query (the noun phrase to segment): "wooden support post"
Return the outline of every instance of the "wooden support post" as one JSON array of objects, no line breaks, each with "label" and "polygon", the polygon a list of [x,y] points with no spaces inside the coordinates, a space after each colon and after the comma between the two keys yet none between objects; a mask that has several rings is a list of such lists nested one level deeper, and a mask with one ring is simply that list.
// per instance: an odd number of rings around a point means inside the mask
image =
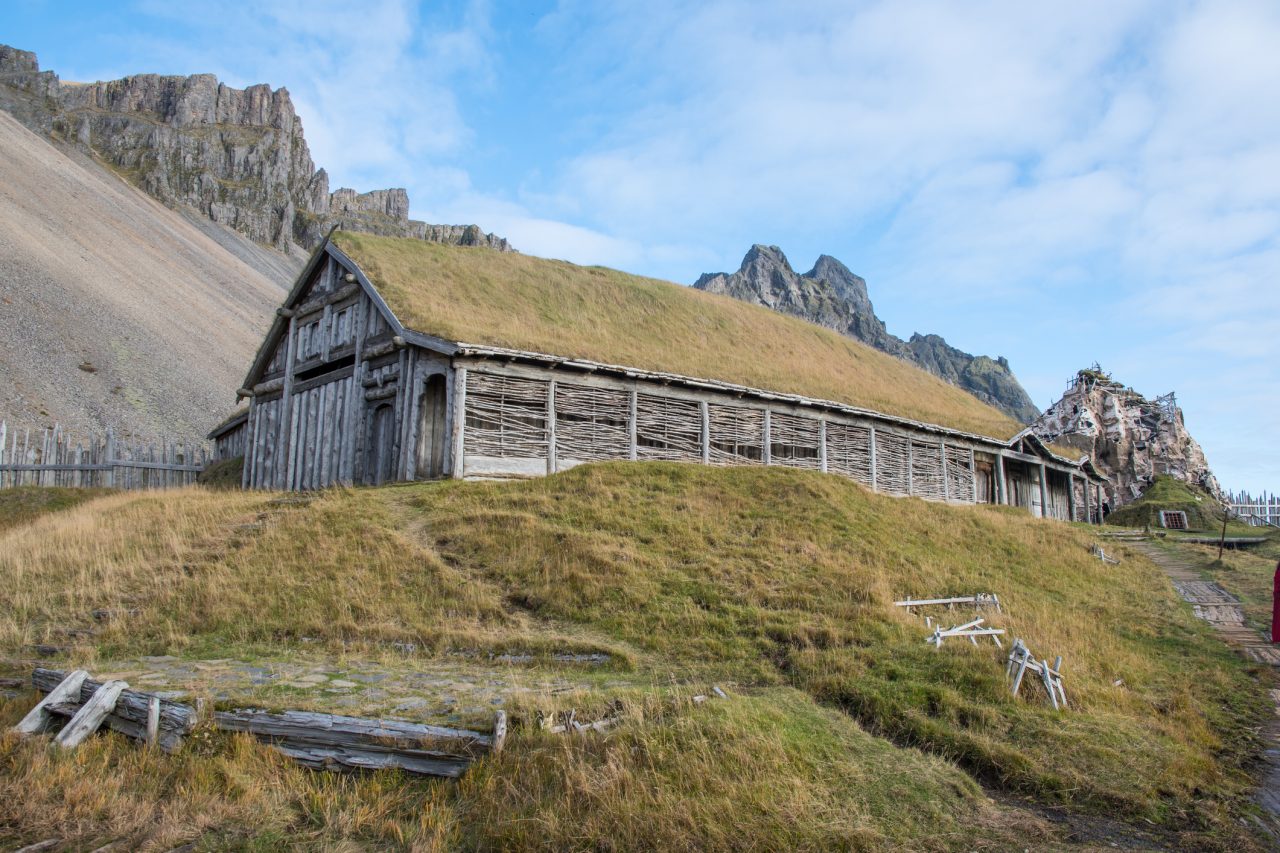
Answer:
[{"label": "wooden support post", "polygon": [[869,425],[869,440],[870,474],[871,487],[873,491],[878,491],[877,462],[877,448],[876,431],[874,425]]},{"label": "wooden support post", "polygon": [[339,461],[339,478],[350,485],[355,482],[358,459],[365,442],[363,423],[363,381],[366,371],[366,365],[363,359],[364,342],[367,332],[367,306],[372,306],[368,298],[362,292],[353,307],[353,319],[354,361],[346,405],[344,433],[345,438]]},{"label": "wooden support post", "polygon": [[151,695],[148,700],[148,708],[146,728],[146,745],[153,748],[157,742],[159,733],[160,711],[160,700],[158,696]]},{"label": "wooden support post", "polygon": [[551,379],[548,384],[546,411],[547,466],[547,474],[554,474],[557,470],[556,423],[556,416],[555,399],[557,382]]},{"label": "wooden support post", "polygon": [[819,423],[819,461],[820,471],[824,473],[828,473],[827,428],[827,422],[824,417]]},{"label": "wooden support post", "polygon": [[632,462],[638,459],[637,421],[638,413],[638,390],[634,386],[630,389],[629,398],[628,434],[629,450],[628,457]]},{"label": "wooden support post", "polygon": [[451,458],[451,477],[458,479],[464,477],[465,459],[465,428],[467,369],[463,367],[456,367],[453,372],[454,405],[452,415]]},{"label": "wooden support post", "polygon": [[908,481],[907,496],[914,496],[914,441],[909,434],[906,441],[907,449],[907,469]]},{"label": "wooden support post", "polygon": [[942,467],[942,472],[943,498],[944,502],[950,500],[949,475],[949,468],[945,441],[940,440],[939,444]]},{"label": "wooden support post", "polygon": [[1073,522],[1076,520],[1075,515],[1075,477],[1073,473],[1068,473],[1068,488],[1067,492],[1068,498],[1068,516],[1067,520]]},{"label": "wooden support post", "polygon": [[700,403],[702,426],[701,435],[701,447],[703,464],[710,464],[711,459],[710,448],[710,428],[709,405],[707,401],[703,400]]},{"label": "wooden support post", "polygon": [[997,505],[1007,505],[1008,501],[1006,475],[1004,463],[1004,457],[1002,453],[997,452],[996,457],[996,479]]},{"label": "wooden support post", "polygon": [[54,705],[70,702],[78,702],[82,684],[88,676],[87,670],[76,670],[71,672],[53,689],[21,720],[13,727],[13,731],[23,734],[34,734],[44,730],[51,718],[48,708]]},{"label": "wooden support post", "polygon": [[769,409],[765,409],[763,414],[762,443],[762,463],[766,465],[771,465],[771,413]]},{"label": "wooden support post", "polygon": [[120,695],[129,686],[123,681],[108,681],[101,686],[71,719],[55,738],[54,742],[64,748],[73,749],[97,729],[113,710]]},{"label": "wooden support post", "polygon": [[1043,462],[1039,464],[1039,485],[1041,497],[1041,509],[1040,518],[1049,518],[1049,494],[1047,482],[1047,472],[1045,464]]},{"label": "wooden support post", "polygon": [[494,730],[492,738],[491,753],[498,753],[503,749],[507,732],[507,718],[505,710],[497,710],[495,717]]},{"label": "wooden support post", "polygon": [[292,389],[294,370],[296,335],[296,316],[291,314],[289,320],[286,347],[285,367],[278,425],[277,446],[272,462],[275,469],[274,475],[263,483],[269,488],[288,488],[288,480],[292,475],[292,416]]},{"label": "wooden support post", "polygon": [[1091,508],[1090,494],[1091,484],[1086,476],[1083,483],[1084,513],[1086,523],[1092,524],[1093,520]]}]

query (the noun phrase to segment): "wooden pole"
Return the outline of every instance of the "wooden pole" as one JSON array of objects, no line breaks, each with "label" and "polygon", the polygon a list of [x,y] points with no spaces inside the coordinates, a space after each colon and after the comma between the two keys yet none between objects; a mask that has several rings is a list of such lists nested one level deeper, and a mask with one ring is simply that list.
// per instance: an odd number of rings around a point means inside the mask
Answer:
[{"label": "wooden pole", "polygon": [[1007,485],[1005,472],[1004,459],[1002,454],[996,453],[996,476],[997,498],[997,504],[1002,505],[1007,505]]},{"label": "wooden pole", "polygon": [[1223,552],[1225,545],[1225,537],[1227,525],[1228,513],[1226,507],[1224,507],[1224,515],[1218,555],[1218,561],[1222,561]]}]

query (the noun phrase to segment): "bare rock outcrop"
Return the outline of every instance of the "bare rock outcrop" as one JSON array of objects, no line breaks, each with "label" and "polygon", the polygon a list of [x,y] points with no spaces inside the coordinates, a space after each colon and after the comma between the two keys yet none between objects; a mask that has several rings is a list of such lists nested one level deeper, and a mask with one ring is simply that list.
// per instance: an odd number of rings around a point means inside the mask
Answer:
[{"label": "bare rock outcrop", "polygon": [[917,365],[939,377],[966,390],[1025,424],[1040,414],[1003,357],[974,356],[951,346],[938,335],[915,335],[907,342],[889,333],[883,321],[875,313],[864,279],[852,273],[842,262],[823,254],[808,273],[797,274],[779,247],[756,244],[746,253],[738,272],[704,274],[693,284],[695,288],[736,298],[808,320],[854,338],[880,350]]},{"label": "bare rock outcrop", "polygon": [[[54,72],[40,70],[34,53],[0,45],[0,106],[36,132],[89,153],[153,197],[171,207],[187,206],[259,243],[284,251],[314,246],[333,227],[457,243],[470,226],[434,226],[408,219],[408,196],[404,189],[379,190],[362,194],[343,188],[330,195],[327,173],[315,167],[288,90],[260,84],[241,90],[220,83],[214,75],[168,76],[141,74],[113,81],[86,84],[62,83]],[[467,244],[512,251],[506,240],[481,232],[483,237]]]},{"label": "bare rock outcrop", "polygon": [[1032,426],[1037,435],[1047,441],[1075,448],[1087,454],[1111,482],[1105,489],[1114,508],[1137,499],[1158,475],[1167,475],[1198,486],[1220,499],[1223,493],[1201,447],[1187,430],[1173,392],[1151,400],[1118,382],[1096,367],[1078,372],[1064,396],[1043,413]]}]

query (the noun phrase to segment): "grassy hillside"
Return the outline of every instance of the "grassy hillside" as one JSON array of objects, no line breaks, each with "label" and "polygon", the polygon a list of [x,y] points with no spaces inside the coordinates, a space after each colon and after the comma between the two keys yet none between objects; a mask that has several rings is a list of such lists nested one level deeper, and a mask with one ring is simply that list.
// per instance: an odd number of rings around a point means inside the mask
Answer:
[{"label": "grassy hillside", "polygon": [[[509,704],[515,724],[506,754],[480,764],[458,785],[306,775],[235,739],[217,739],[177,758],[146,756],[104,739],[81,756],[52,756],[29,742],[0,741],[0,824],[31,840],[61,824],[79,826],[86,842],[110,835],[106,814],[121,810],[118,833],[182,841],[198,829],[266,848],[287,837],[420,846],[620,849],[639,846],[767,849],[1045,847],[1062,835],[1013,801],[990,801],[977,784],[1079,814],[1109,816],[1167,833],[1166,842],[1201,848],[1254,846],[1240,822],[1257,724],[1268,709],[1247,668],[1196,622],[1157,569],[1131,552],[1118,567],[1091,558],[1089,532],[1003,508],[946,506],[875,495],[842,478],[782,469],[723,469],[647,463],[588,466],[540,480],[511,484],[449,482],[323,493],[313,499],[199,491],[111,496],[12,530],[1,537],[0,649],[11,656],[36,642],[64,642],[95,607],[135,612],[77,640],[65,657],[98,668],[129,655],[166,653],[195,658],[346,660],[416,671],[465,655],[479,678],[572,677],[587,686],[569,694],[529,690]],[[1043,656],[1063,655],[1070,711],[1054,714],[1033,685],[1017,700],[1008,694],[1000,651],[989,645],[926,646],[923,620],[892,607],[894,597],[973,593],[999,593],[1006,613],[987,616]],[[575,706],[588,719],[621,702],[628,723],[611,736],[564,739],[533,727],[536,712]],[[609,662],[593,670],[552,657],[563,651],[607,653]],[[733,698],[694,706],[688,696],[723,684]],[[110,783],[91,798],[67,781],[77,776]],[[488,653],[527,653],[526,664],[497,666]],[[290,694],[290,707],[325,707],[321,697]],[[0,704],[0,725],[20,716],[22,703]],[[405,659],[394,643],[414,643],[415,656]]]},{"label": "grassy hillside", "polygon": [[1189,529],[1198,531],[1219,530],[1223,520],[1223,509],[1209,493],[1195,486],[1168,475],[1158,475],[1140,498],[1119,508],[1108,516],[1107,523],[1125,527],[1161,529],[1160,510],[1186,511]]},{"label": "grassy hillside", "polygon": [[531,256],[341,232],[332,239],[359,264],[405,326],[452,340],[515,348],[719,380],[826,399],[996,437],[1010,438],[1022,425],[964,391],[916,367],[828,329],[733,299],[599,267],[585,267]]},{"label": "grassy hillside", "polygon": [[101,488],[17,487],[0,489],[0,532],[29,522],[42,515],[70,508],[91,499],[108,494],[110,490]]}]

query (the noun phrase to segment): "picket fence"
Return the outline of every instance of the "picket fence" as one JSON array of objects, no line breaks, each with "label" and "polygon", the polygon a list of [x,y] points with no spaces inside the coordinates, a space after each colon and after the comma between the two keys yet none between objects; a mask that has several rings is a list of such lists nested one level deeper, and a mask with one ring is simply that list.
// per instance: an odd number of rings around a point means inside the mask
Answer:
[{"label": "picket fence", "polygon": [[42,486],[107,487],[121,489],[143,489],[176,487],[193,484],[197,475],[211,460],[208,447],[201,442],[165,442],[148,444],[117,439],[111,428],[102,436],[76,442],[57,425],[34,431],[12,427],[5,421],[0,421],[0,489],[22,486]]},{"label": "picket fence", "polygon": [[1242,491],[1235,493],[1227,492],[1228,504],[1233,514],[1243,521],[1255,527],[1265,526],[1280,527],[1280,497],[1264,492],[1257,497]]}]

